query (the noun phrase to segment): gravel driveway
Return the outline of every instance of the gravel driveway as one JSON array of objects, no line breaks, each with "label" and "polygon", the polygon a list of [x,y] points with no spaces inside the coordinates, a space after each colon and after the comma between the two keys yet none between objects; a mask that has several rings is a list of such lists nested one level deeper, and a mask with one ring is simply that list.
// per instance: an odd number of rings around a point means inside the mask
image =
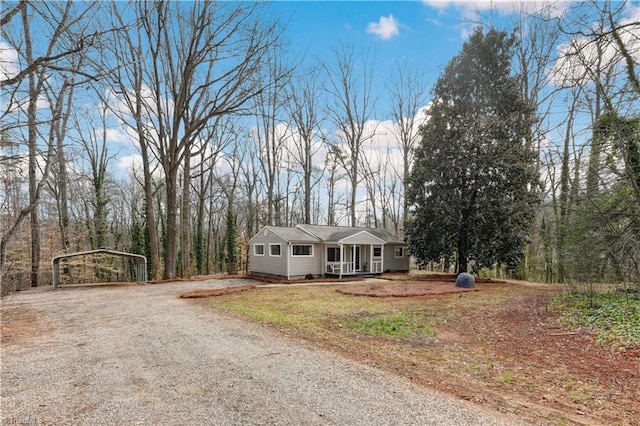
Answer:
[{"label": "gravel driveway", "polygon": [[2,348],[1,404],[3,424],[35,424],[74,425],[98,424],[123,425],[496,425],[505,423],[473,406],[448,396],[417,387],[402,379],[304,344],[285,339],[260,327],[217,315],[201,306],[177,297],[180,292],[194,289],[246,284],[242,279],[123,287],[100,287],[28,291],[7,296],[1,302],[4,332]]}]

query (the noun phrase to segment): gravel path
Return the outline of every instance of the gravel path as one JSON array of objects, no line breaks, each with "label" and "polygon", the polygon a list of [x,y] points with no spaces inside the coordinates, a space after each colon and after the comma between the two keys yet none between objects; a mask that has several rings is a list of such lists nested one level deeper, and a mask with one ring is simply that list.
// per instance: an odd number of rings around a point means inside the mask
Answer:
[{"label": "gravel path", "polygon": [[108,425],[496,425],[505,423],[475,407],[450,397],[417,387],[397,377],[306,345],[282,338],[259,327],[217,315],[204,307],[176,297],[178,293],[192,289],[247,284],[242,280],[232,280],[161,284],[142,286],[59,289],[54,291],[29,291],[10,295],[0,302],[4,321],[19,316],[28,329],[18,337],[9,335],[2,346],[1,403],[3,424]]}]

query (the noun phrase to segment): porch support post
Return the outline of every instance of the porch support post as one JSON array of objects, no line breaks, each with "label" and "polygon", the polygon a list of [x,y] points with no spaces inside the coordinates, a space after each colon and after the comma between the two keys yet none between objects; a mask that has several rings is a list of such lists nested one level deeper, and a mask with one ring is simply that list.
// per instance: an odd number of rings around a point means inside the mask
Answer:
[{"label": "porch support post", "polygon": [[369,272],[373,272],[373,246],[374,248],[373,244],[370,244],[369,247]]},{"label": "porch support post", "polygon": [[385,250],[385,246],[383,243],[381,246],[381,273],[384,273],[384,264]]},{"label": "porch support post", "polygon": [[339,258],[340,264],[340,268],[339,279],[342,279],[344,264],[343,257],[344,259],[343,247],[342,243],[339,243],[339,248],[340,254]]},{"label": "porch support post", "polygon": [[355,275],[356,270],[356,266],[355,268],[356,262],[356,244],[352,244],[352,252],[351,261],[352,273],[354,273]]}]

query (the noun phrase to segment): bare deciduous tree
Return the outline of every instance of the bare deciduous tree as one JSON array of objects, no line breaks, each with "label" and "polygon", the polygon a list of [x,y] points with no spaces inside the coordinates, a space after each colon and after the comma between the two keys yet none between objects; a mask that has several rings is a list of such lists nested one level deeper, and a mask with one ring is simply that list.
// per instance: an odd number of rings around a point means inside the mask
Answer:
[{"label": "bare deciduous tree", "polygon": [[[136,13],[141,23],[140,31],[131,38],[142,37],[148,53],[142,64],[143,80],[148,83],[143,99],[135,101],[142,104],[143,115],[136,118],[144,121],[138,125],[151,137],[147,140],[164,173],[166,197],[166,236],[164,244],[164,278],[176,277],[176,253],[179,231],[178,227],[180,183],[178,179],[180,173],[189,174],[185,167],[190,160],[193,144],[216,116],[244,112],[248,106],[248,101],[276,82],[278,78],[260,83],[258,78],[264,60],[279,37],[278,27],[261,13],[263,6],[255,3],[222,3],[201,2],[192,4],[180,3],[136,3]],[[182,188],[182,199],[189,198],[189,184]],[[123,66],[137,65],[139,58],[134,58]],[[186,217],[190,213],[182,211]]]},{"label": "bare deciduous tree", "polygon": [[[39,285],[40,257],[40,224],[37,208],[54,160],[54,140],[64,134],[65,106],[71,100],[67,95],[74,75],[90,76],[79,66],[78,55],[84,55],[92,43],[88,42],[97,38],[99,33],[88,29],[88,18],[95,8],[95,3],[76,5],[72,2],[56,3],[22,1],[2,15],[3,38],[17,53],[19,62],[11,72],[4,72],[4,79],[0,81],[3,98],[8,100],[6,110],[2,112],[2,133],[10,134],[14,140],[23,141],[28,151],[28,173],[29,201],[20,211],[4,233],[0,242],[0,277],[1,281],[7,246],[22,222],[29,216],[31,235],[31,286]],[[49,99],[52,103],[47,116],[37,106],[44,99],[47,88],[58,85],[57,94]],[[42,138],[43,134],[50,134],[50,138]],[[47,126],[48,130],[44,131],[43,126]]]},{"label": "bare deciduous tree", "polygon": [[[256,112],[256,123],[254,136],[260,150],[260,163],[266,191],[267,225],[281,225],[282,217],[279,213],[280,201],[280,173],[284,169],[283,160],[287,135],[282,126],[278,126],[283,118],[284,109],[286,104],[286,95],[285,88],[288,83],[288,79],[278,78],[278,76],[289,76],[291,72],[283,62],[279,52],[275,51],[265,59],[265,71],[262,82],[267,88],[255,96],[254,101]],[[267,81],[276,81],[275,85],[269,85]]]},{"label": "bare deciduous tree", "polygon": [[[419,72],[410,68],[407,63],[400,62],[394,72],[391,79],[391,85],[389,89],[391,96],[391,104],[392,132],[402,151],[403,167],[402,171],[403,197],[406,201],[406,180],[409,175],[414,156],[414,151],[420,139],[419,126],[426,119],[424,107],[426,107],[426,96],[427,92],[424,80]],[[403,211],[403,222],[408,220],[409,207],[405,205]]]},{"label": "bare deciduous tree", "polygon": [[311,207],[312,201],[312,189],[318,183],[319,179],[313,180],[314,165],[313,160],[314,156],[322,147],[322,139],[319,134],[321,130],[319,125],[322,120],[320,108],[317,101],[317,93],[319,89],[319,70],[314,68],[295,79],[291,84],[288,93],[288,101],[287,110],[295,129],[295,133],[300,139],[294,142],[294,147],[290,150],[293,157],[302,170],[303,190],[303,203],[304,209],[303,222],[307,224],[312,223]]},{"label": "bare deciduous tree", "polygon": [[353,47],[341,45],[334,52],[334,62],[322,64],[328,77],[325,89],[329,97],[327,103],[327,114],[338,130],[341,141],[335,148],[342,151],[344,155],[337,156],[336,159],[344,169],[349,179],[351,192],[350,197],[350,202],[348,207],[351,227],[357,225],[356,211],[357,191],[361,180],[360,171],[361,151],[363,143],[374,135],[365,133],[365,123],[372,117],[374,106],[374,100],[371,93],[372,87],[372,74],[374,67],[374,61],[368,52],[358,57],[355,53]]}]

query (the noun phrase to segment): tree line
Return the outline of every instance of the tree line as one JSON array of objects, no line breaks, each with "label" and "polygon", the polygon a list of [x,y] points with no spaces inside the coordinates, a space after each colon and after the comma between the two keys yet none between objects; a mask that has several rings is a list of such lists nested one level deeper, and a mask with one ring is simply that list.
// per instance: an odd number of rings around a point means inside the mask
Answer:
[{"label": "tree line", "polygon": [[[486,20],[444,70],[431,92],[422,70],[401,62],[388,76],[384,96],[385,119],[379,120],[381,93],[374,92],[375,53],[337,44],[329,58],[298,58],[291,54],[286,38],[286,24],[273,16],[267,4],[226,2],[79,2],[8,2],[1,17],[4,57],[2,80],[0,164],[0,277],[3,293],[21,287],[49,284],[48,261],[56,254],[105,247],[146,255],[151,279],[169,279],[243,268],[246,241],[264,224],[292,226],[298,223],[384,227],[404,236],[420,264],[457,264],[459,268],[509,268],[523,278],[551,281],[639,280],[640,156],[638,105],[639,14],[632,4],[582,3],[557,16],[544,11],[515,13],[498,28]],[[126,274],[126,267],[109,259],[69,268],[66,273],[80,278]]]}]

